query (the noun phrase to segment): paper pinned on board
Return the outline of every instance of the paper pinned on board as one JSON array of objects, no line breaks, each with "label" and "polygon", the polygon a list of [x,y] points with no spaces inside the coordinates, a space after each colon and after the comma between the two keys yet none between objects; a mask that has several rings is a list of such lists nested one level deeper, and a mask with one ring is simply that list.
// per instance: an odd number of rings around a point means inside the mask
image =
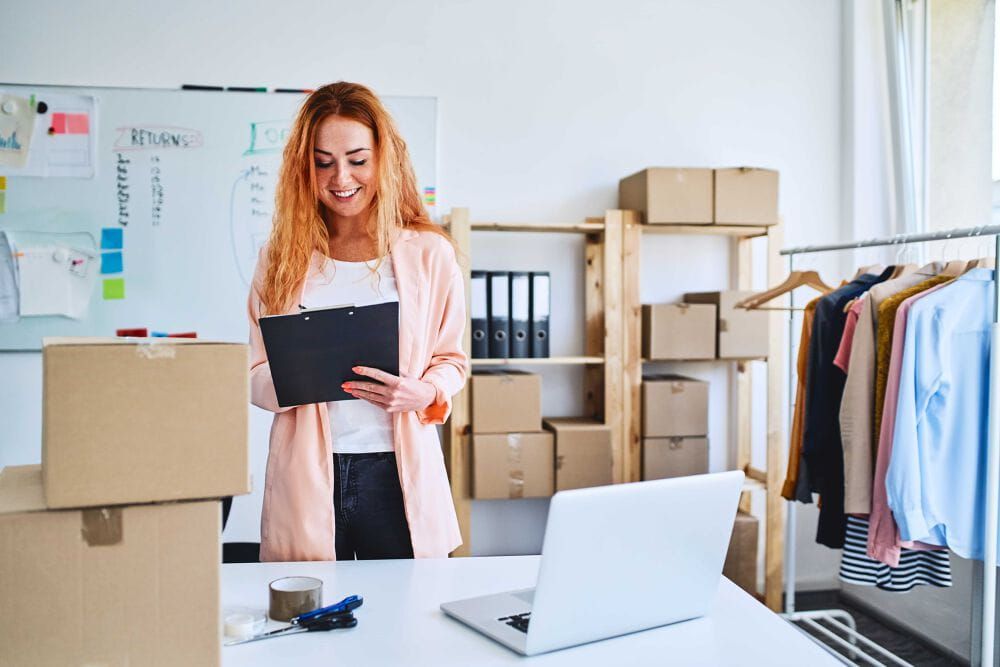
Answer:
[{"label": "paper pinned on board", "polygon": [[0,94],[0,167],[22,168],[26,165],[29,155],[29,149],[33,139],[36,114],[28,99],[8,94]]},{"label": "paper pinned on board", "polygon": [[19,320],[19,296],[16,269],[14,259],[14,252],[5,232],[0,231],[0,322],[11,322]]},{"label": "paper pinned on board", "polygon": [[[48,92],[40,92],[33,96],[34,104],[22,98],[34,125],[25,145],[26,160],[17,164],[0,161],[0,174],[41,177],[91,178],[95,175],[96,153],[97,109],[95,98],[91,96]],[[0,100],[10,96],[0,91]],[[0,118],[0,140],[4,136]],[[4,115],[0,103],[0,117]]]},{"label": "paper pinned on board", "polygon": [[53,244],[16,249],[20,306],[20,316],[34,316],[57,315],[78,319],[85,316],[88,309],[94,281],[98,272],[96,268],[98,258],[94,252],[80,248]]}]

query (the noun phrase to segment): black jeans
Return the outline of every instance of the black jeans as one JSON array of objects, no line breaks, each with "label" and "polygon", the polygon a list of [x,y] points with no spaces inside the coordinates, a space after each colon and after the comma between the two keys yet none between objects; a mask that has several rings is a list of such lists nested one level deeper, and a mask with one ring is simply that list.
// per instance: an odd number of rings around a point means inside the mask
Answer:
[{"label": "black jeans", "polygon": [[364,454],[334,454],[335,547],[337,560],[413,558],[413,553],[394,452],[381,452]]}]

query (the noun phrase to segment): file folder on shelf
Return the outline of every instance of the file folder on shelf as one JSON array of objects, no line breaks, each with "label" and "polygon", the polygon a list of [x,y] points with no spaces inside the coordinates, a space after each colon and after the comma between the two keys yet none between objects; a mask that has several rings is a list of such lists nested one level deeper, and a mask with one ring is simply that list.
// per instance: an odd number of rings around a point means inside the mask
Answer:
[{"label": "file folder on shelf", "polygon": [[530,305],[530,274],[526,272],[510,272],[510,352],[509,356],[513,358],[531,358],[531,347],[530,326],[531,322]]},{"label": "file folder on shelf", "polygon": [[490,358],[509,358],[510,319],[509,300],[509,272],[489,272],[487,282],[489,353]]},{"label": "file folder on shelf", "polygon": [[550,272],[531,272],[530,277],[530,356],[534,358],[546,358],[550,356],[549,340],[550,316]]},{"label": "file folder on shelf", "polygon": [[487,272],[472,270],[470,284],[471,310],[471,358],[489,358],[489,348],[487,310]]}]

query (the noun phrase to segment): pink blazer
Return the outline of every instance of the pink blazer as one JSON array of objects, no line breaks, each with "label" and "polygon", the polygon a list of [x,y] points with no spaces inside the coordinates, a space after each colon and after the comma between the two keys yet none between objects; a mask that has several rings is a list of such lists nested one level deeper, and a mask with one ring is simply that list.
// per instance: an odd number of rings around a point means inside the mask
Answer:
[{"label": "pink blazer", "polygon": [[[452,245],[435,233],[403,229],[392,244],[390,256],[399,293],[400,313],[399,373],[429,382],[438,390],[435,402],[423,411],[393,414],[394,444],[414,556],[418,558],[445,557],[462,542],[436,425],[444,423],[451,412],[451,399],[465,384],[469,365],[462,343],[466,319],[464,283]],[[276,414],[271,429],[261,521],[261,561],[335,560],[332,451],[328,412],[324,404],[309,404],[287,408],[279,408],[258,322],[261,311],[260,290],[266,268],[259,260],[249,298],[251,403]],[[324,260],[323,254],[315,252],[308,271],[319,271]],[[288,312],[298,312],[298,299]]]}]

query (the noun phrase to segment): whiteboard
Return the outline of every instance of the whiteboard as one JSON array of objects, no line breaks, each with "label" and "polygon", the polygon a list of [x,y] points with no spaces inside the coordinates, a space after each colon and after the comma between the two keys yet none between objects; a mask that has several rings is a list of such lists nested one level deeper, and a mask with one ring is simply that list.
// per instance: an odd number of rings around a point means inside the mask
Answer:
[{"label": "whiteboard", "polygon": [[[92,177],[23,176],[13,167],[0,165],[0,176],[7,173],[0,227],[17,244],[44,243],[38,239],[86,239],[98,260],[87,264],[90,300],[80,318],[47,315],[23,316],[12,322],[0,322],[0,350],[40,350],[42,336],[107,336],[124,327],[171,333],[194,331],[201,339],[247,341],[246,298],[258,250],[269,234],[282,145],[304,94],[0,85],[0,92],[40,101],[94,98],[89,130],[93,157]],[[383,97],[409,147],[419,189],[432,216],[436,184],[436,99],[431,97]],[[121,228],[121,270],[101,274],[102,260],[110,271],[119,268],[100,251],[103,230]],[[36,132],[30,148],[33,161],[42,152],[46,138]],[[43,132],[52,121],[52,110],[37,117]]]}]

